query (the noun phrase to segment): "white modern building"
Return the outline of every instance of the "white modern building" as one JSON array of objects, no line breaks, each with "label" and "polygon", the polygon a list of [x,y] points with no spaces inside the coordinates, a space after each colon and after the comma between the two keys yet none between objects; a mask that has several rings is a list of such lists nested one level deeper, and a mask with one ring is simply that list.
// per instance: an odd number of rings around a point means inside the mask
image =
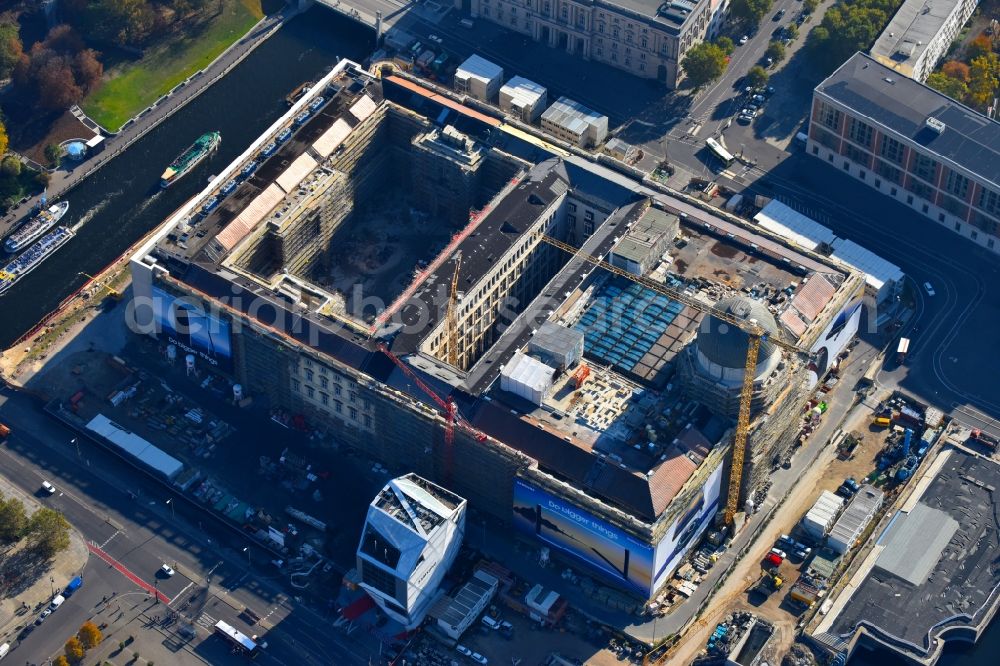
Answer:
[{"label": "white modern building", "polygon": [[503,68],[477,55],[473,54],[462,63],[456,71],[454,79],[455,89],[483,102],[492,102],[499,92],[503,77]]},{"label": "white modern building", "polygon": [[387,615],[404,625],[407,630],[415,628],[422,622],[438,593],[440,584],[459,551],[464,533],[466,508],[466,500],[413,473],[391,480],[371,503],[357,552],[357,565],[361,585]]},{"label": "white modern building", "polygon": [[520,76],[514,76],[500,90],[500,108],[505,112],[518,118],[525,123],[533,123],[538,119],[545,107],[547,100],[547,90],[541,85]]},{"label": "white modern building", "polygon": [[541,115],[542,129],[563,140],[580,147],[595,147],[604,141],[608,133],[608,117],[600,114],[571,99],[562,96]]},{"label": "white modern building", "polygon": [[977,6],[979,0],[905,0],[870,50],[870,55],[881,64],[894,70],[898,73],[923,82],[934,69]]}]

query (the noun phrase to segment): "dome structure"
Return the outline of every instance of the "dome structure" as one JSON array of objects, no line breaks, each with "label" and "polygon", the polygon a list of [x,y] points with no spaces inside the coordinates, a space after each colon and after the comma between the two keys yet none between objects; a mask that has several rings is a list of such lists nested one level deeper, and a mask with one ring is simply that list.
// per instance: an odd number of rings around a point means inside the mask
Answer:
[{"label": "dome structure", "polygon": [[[740,382],[742,378],[749,341],[749,335],[741,329],[709,315],[702,322],[695,342],[699,363],[704,371],[717,379]],[[737,296],[720,301],[716,307],[739,319],[753,320],[771,335],[777,335],[779,329],[774,317],[763,303],[743,297]],[[764,341],[760,348],[755,379],[771,373],[782,357],[774,344]]]}]

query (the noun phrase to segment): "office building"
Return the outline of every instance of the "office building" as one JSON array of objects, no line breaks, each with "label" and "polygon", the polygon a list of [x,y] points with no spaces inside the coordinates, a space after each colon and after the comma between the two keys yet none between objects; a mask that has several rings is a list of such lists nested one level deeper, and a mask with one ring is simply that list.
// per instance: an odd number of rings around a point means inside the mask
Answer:
[{"label": "office building", "polygon": [[913,79],[906,77],[858,52],[814,90],[807,151],[876,190],[907,205],[925,217],[994,252],[1000,252],[998,229],[1000,218],[1000,124]]}]

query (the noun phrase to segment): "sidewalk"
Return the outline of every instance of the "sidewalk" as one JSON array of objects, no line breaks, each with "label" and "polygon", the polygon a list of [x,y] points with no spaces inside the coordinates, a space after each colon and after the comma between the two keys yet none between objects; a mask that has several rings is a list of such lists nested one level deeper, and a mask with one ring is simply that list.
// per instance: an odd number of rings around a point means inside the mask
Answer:
[{"label": "sidewalk", "polygon": [[[89,553],[85,541],[75,528],[70,529],[70,547],[56,556],[46,571],[41,575],[26,589],[0,601],[0,642],[14,643],[17,632],[26,624],[34,620],[34,613],[41,605],[50,602],[54,592],[60,592],[68,582],[82,571],[89,557]],[[31,515],[41,507],[38,501],[10,482],[6,477],[0,476],[0,493],[6,498],[20,499],[24,503],[27,514]],[[55,584],[50,581],[50,577],[55,579]]]},{"label": "sidewalk", "polygon": [[[281,13],[266,16],[242,38],[225,51],[207,67],[191,76],[182,87],[176,88],[165,96],[165,100],[143,111],[125,124],[119,132],[106,138],[104,150],[95,157],[78,164],[74,163],[70,169],[61,168],[52,173],[47,190],[49,201],[55,201],[125,150],[148,132],[167,119],[229,72],[284,24],[300,12],[298,8],[286,6]],[[13,227],[17,226],[39,201],[40,197],[35,197],[0,219],[0,236],[6,235]]]}]

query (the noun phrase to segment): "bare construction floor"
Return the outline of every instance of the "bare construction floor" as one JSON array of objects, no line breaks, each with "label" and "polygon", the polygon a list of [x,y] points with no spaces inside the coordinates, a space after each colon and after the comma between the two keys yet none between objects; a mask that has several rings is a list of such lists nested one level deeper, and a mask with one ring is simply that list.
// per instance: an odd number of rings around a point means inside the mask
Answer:
[{"label": "bare construction floor", "polygon": [[402,191],[390,191],[379,203],[354,210],[344,221],[331,239],[327,264],[328,272],[316,276],[318,283],[343,299],[341,307],[358,319],[371,322],[378,311],[390,305],[405,289],[428,263],[445,248],[454,230],[430,216],[411,207]]},{"label": "bare construction floor", "polygon": [[675,259],[669,270],[685,280],[704,280],[736,290],[759,287],[766,284],[769,289],[782,290],[802,279],[778,263],[760,254],[750,253],[734,242],[707,234],[686,225],[682,227],[682,233],[688,243],[680,248],[672,247],[670,253]]}]

